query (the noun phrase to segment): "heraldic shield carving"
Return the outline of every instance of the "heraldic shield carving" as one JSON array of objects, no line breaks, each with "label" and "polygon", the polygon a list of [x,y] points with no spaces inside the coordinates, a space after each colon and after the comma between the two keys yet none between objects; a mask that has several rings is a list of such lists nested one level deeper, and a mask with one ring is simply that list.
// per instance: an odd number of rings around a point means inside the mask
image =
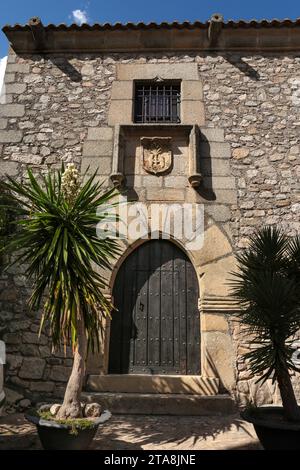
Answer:
[{"label": "heraldic shield carving", "polygon": [[143,167],[146,171],[150,173],[157,174],[165,172],[170,169],[172,165],[172,161],[171,138],[169,137],[142,137],[141,142],[143,157]]}]

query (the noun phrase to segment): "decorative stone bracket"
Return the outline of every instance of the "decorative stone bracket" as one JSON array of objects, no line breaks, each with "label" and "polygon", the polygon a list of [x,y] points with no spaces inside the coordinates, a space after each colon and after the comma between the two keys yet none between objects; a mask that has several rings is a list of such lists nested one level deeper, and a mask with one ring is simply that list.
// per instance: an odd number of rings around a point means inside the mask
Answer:
[{"label": "decorative stone bracket", "polygon": [[208,34],[209,45],[212,47],[216,46],[224,23],[224,19],[222,15],[218,13],[216,13],[212,15],[209,23]]},{"label": "decorative stone bracket", "polygon": [[[202,176],[198,167],[199,163],[198,162],[200,133],[198,125],[167,125],[149,124],[147,125],[115,125],[112,171],[110,178],[114,186],[118,188],[125,184],[124,163],[124,143],[127,134],[133,131],[138,132],[143,141],[143,131],[146,130],[148,132],[153,130],[153,136],[156,130],[164,130],[167,135],[169,129],[188,134],[189,144],[189,151],[188,180],[192,188],[197,188],[201,184]],[[172,139],[167,136],[165,139]]]},{"label": "decorative stone bracket", "polygon": [[120,125],[116,125],[114,135],[113,151],[112,172],[110,178],[115,188],[121,188],[125,182],[124,167],[124,136]]}]

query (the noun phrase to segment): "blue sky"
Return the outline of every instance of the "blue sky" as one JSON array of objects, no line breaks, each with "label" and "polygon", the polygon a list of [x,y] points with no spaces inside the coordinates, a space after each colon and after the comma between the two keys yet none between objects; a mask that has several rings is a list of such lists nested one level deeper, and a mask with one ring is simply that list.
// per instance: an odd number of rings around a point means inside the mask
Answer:
[{"label": "blue sky", "polygon": [[[299,0],[254,0],[250,1],[244,0],[116,0],[1,0],[0,13],[0,21],[1,27],[5,24],[26,23],[31,16],[40,16],[45,24],[50,23],[72,23],[75,19],[79,22],[86,18],[91,23],[141,21],[147,22],[156,21],[188,20],[192,21],[198,19],[205,22],[213,12],[222,12],[226,20],[242,18],[248,19],[257,18],[295,18],[300,15]],[[6,55],[7,47],[6,37],[0,32],[0,58]],[[74,16],[72,12],[77,11]]]}]

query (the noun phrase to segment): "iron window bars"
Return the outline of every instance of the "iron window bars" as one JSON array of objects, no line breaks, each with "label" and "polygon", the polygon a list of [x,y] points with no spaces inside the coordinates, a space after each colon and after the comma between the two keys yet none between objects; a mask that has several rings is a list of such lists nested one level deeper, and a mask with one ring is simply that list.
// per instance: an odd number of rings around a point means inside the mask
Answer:
[{"label": "iron window bars", "polygon": [[135,86],[135,122],[140,123],[151,123],[155,122],[160,123],[180,123],[180,100],[181,96],[180,83],[176,82],[163,82],[159,83],[151,82],[137,82]]}]

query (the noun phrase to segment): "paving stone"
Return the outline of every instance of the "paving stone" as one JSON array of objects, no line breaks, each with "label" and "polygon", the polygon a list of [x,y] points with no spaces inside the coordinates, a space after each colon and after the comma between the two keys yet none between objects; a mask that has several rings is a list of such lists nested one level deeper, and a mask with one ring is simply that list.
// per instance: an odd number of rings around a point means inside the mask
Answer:
[{"label": "paving stone", "polygon": [[[140,450],[156,451],[171,450],[177,451],[184,450],[192,451],[203,450],[262,450],[252,426],[235,415],[226,417],[219,416],[213,417],[183,417],[130,415],[122,416],[114,416],[102,426],[100,426],[91,446],[93,450],[125,451]],[[41,445],[34,425],[26,421],[23,414],[6,415],[0,418],[0,450],[22,450],[41,449]]]}]

